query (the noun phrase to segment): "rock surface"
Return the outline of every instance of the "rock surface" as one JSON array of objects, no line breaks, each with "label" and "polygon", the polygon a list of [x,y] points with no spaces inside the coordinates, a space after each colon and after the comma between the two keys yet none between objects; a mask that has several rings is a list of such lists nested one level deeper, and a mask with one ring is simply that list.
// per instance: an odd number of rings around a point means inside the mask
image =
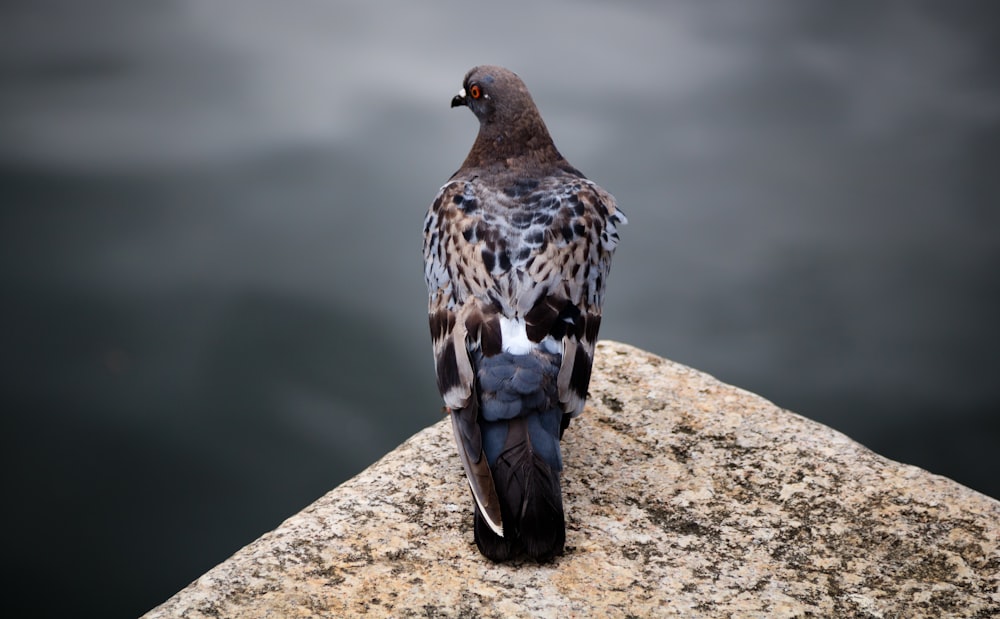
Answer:
[{"label": "rock surface", "polygon": [[567,520],[567,553],[550,564],[492,564],[480,556],[472,542],[471,500],[446,420],[417,434],[375,464],[246,547],[152,611],[145,617],[303,617],[386,616],[581,617],[586,616],[779,617],[1000,617],[1000,503],[945,478],[883,458],[837,432],[699,372],[625,345],[603,341],[599,346],[587,411],[571,425],[564,440],[564,491]]}]

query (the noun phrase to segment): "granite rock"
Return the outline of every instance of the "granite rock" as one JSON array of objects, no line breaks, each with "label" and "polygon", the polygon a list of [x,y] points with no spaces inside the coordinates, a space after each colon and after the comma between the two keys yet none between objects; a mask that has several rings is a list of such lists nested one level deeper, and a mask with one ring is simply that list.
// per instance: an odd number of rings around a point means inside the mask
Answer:
[{"label": "granite rock", "polygon": [[565,554],[550,563],[490,564],[473,546],[471,500],[446,419],[417,434],[388,455],[246,547],[147,614],[147,618],[410,616],[512,617],[656,616],[707,617],[1000,617],[1000,502],[937,475],[883,458],[837,432],[695,370],[623,344],[600,343],[586,412],[571,425],[564,440],[567,543]]}]

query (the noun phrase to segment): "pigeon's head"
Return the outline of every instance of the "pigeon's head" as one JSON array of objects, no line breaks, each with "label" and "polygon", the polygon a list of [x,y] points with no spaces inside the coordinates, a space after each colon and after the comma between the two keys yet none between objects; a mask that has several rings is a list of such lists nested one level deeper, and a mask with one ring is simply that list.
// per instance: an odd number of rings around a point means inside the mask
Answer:
[{"label": "pigeon's head", "polygon": [[519,116],[530,110],[537,114],[534,103],[523,82],[516,74],[509,70],[499,66],[483,65],[472,68],[465,76],[462,89],[451,101],[451,107],[466,106],[472,110],[481,123],[488,124],[495,122],[510,122]]},{"label": "pigeon's head", "polygon": [[470,70],[465,77],[462,89],[452,100],[451,107],[465,106],[472,110],[481,123],[475,143],[463,165],[463,169],[498,166],[504,169],[520,166],[555,165],[565,161],[555,147],[544,123],[525,85],[516,74],[502,67],[487,65],[481,65]]}]

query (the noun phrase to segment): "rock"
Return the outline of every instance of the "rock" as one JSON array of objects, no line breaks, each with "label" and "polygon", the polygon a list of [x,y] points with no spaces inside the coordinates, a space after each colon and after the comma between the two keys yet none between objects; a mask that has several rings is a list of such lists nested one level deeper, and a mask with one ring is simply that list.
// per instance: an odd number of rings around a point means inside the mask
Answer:
[{"label": "rock", "polygon": [[364,614],[397,616],[570,617],[574,616],[793,617],[1000,617],[1000,503],[945,478],[883,458],[841,434],[699,372],[625,345],[603,341],[599,346],[588,409],[569,429],[564,440],[567,553],[550,564],[487,562],[472,544],[471,500],[446,420],[417,434],[375,464],[246,547],[152,611],[145,617],[340,617]]}]

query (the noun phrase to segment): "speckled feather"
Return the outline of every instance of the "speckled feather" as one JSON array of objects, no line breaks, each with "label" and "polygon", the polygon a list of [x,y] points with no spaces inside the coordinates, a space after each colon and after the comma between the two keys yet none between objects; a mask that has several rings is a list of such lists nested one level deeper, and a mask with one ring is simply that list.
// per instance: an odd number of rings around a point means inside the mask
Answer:
[{"label": "speckled feather", "polygon": [[[425,276],[429,291],[429,306],[436,358],[440,369],[452,365],[451,359],[442,358],[449,339],[456,345],[448,354],[479,348],[492,355],[503,348],[499,317],[526,321],[528,340],[562,353],[560,398],[571,416],[582,412],[612,254],[618,241],[617,225],[624,220],[609,193],[583,177],[562,173],[497,189],[474,175],[468,180],[453,180],[441,189],[425,219]],[[471,374],[439,372],[439,382],[449,408],[464,408],[472,392]],[[464,340],[454,341],[455,325],[464,326]],[[575,367],[578,360],[586,367]],[[556,342],[544,342],[549,336]]]},{"label": "speckled feather", "polygon": [[[525,410],[513,416],[547,415],[549,409],[561,412],[561,430],[583,410],[601,317],[601,309],[612,256],[619,239],[617,226],[626,222],[613,197],[574,169],[557,151],[522,81],[504,68],[485,66],[471,70],[452,106],[468,105],[480,120],[480,133],[463,166],[440,190],[425,218],[423,251],[429,298],[429,316],[439,389],[452,415],[459,451],[477,503],[477,544],[493,559],[506,558],[506,551],[486,551],[480,541],[480,511],[495,534],[504,537],[501,511],[530,512],[531,505],[501,508],[507,497],[497,495],[494,479],[482,450],[484,437],[489,448],[491,418],[482,399],[519,399]],[[504,422],[499,445],[493,445],[493,456],[515,432],[523,432],[527,452],[517,457],[530,459],[538,449],[532,446],[530,425]],[[539,367],[555,369],[522,372],[527,378],[515,385],[506,377],[532,365],[533,356],[541,360]],[[555,438],[556,458],[548,457],[549,474],[558,495],[558,434]],[[562,549],[561,537],[555,550],[543,544],[536,554],[525,541],[529,554],[547,556]],[[485,360],[493,360],[489,377],[480,376]],[[500,392],[481,391],[497,377]]]}]

